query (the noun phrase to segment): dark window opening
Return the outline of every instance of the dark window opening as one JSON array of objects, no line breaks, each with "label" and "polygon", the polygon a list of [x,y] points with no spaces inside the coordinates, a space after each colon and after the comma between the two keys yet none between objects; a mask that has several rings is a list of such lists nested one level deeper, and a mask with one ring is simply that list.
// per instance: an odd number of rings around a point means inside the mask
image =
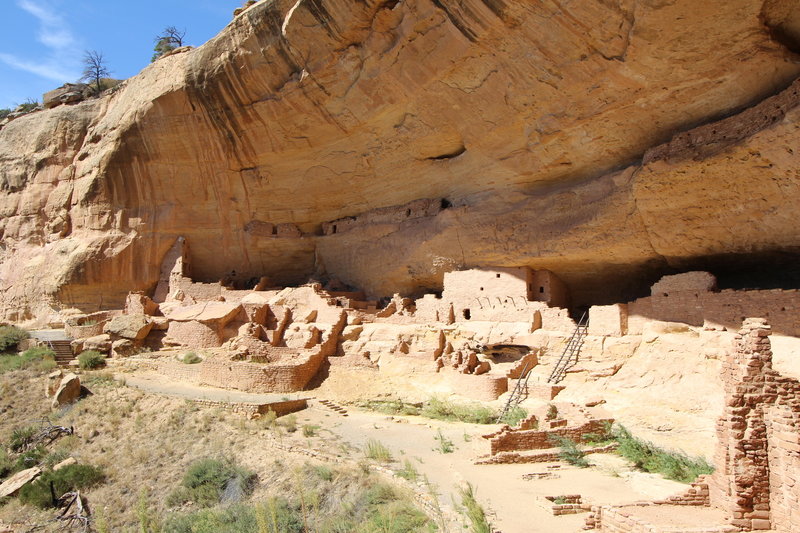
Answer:
[{"label": "dark window opening", "polygon": [[452,207],[452,204],[448,199],[444,198],[440,200],[440,208],[443,209],[448,209],[448,208]]},{"label": "dark window opening", "polygon": [[333,225],[332,228],[332,234],[336,234],[337,232],[337,225]]},{"label": "dark window opening", "polygon": [[496,274],[496,278],[500,278],[500,274],[498,274],[500,273]]},{"label": "dark window opening", "polygon": [[484,287],[480,287],[480,291],[483,291],[484,289]]},{"label": "dark window opening", "polygon": [[411,209],[407,209],[406,212],[406,217],[410,217],[411,215]]},{"label": "dark window opening", "polygon": [[540,286],[539,289],[539,293],[542,294],[545,292],[543,286]]},{"label": "dark window opening", "polygon": [[463,316],[466,320],[470,320],[471,318],[471,314],[470,309],[464,309],[463,312]]}]

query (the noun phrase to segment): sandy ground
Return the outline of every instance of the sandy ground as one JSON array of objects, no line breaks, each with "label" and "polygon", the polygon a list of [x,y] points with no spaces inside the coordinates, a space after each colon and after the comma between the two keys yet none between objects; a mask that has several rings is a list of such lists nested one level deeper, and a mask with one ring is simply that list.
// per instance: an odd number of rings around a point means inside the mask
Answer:
[{"label": "sandy ground", "polygon": [[[561,464],[556,479],[524,480],[523,474],[548,471],[548,464],[500,465],[474,465],[475,458],[488,452],[486,441],[480,436],[496,430],[499,426],[437,421],[414,416],[390,416],[348,407],[349,416],[343,418],[318,402],[312,402],[310,408],[297,414],[299,424],[318,425],[332,446],[362,448],[369,439],[378,440],[392,451],[393,462],[387,466],[395,470],[401,470],[406,459],[431,483],[443,508],[454,510],[460,501],[457,490],[468,482],[477,488],[478,499],[485,507],[495,527],[504,533],[543,532],[576,532],[584,525],[585,514],[554,517],[538,503],[542,497],[581,493],[585,502],[600,504],[623,503],[666,497],[683,491],[686,486],[654,475],[635,472],[618,456],[590,456],[596,467],[581,469]],[[125,374],[126,384],[149,392],[185,398],[203,398],[227,401],[250,401],[257,402],[274,400],[276,395],[259,395],[160,381],[155,376]],[[438,432],[454,444],[455,452],[444,454],[439,450]],[[320,396],[321,389],[311,395]],[[331,382],[329,388],[338,386]]]}]

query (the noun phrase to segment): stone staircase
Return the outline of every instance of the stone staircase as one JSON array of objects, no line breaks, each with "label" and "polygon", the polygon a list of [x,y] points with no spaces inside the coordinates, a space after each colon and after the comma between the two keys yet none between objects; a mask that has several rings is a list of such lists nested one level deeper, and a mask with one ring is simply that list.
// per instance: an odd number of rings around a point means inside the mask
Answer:
[{"label": "stone staircase", "polygon": [[339,405],[332,401],[325,399],[319,400],[320,404],[342,416],[347,417],[348,415],[347,410],[343,407]]},{"label": "stone staircase", "polygon": [[55,354],[55,362],[61,367],[68,367],[70,362],[74,359],[71,343],[69,340],[52,340],[47,342],[48,347],[52,349]]}]

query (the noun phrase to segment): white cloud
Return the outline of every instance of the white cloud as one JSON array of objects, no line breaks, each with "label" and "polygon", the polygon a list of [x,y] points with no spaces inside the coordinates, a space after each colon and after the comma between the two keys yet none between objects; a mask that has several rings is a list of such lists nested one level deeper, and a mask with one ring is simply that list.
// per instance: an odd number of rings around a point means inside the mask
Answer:
[{"label": "white cloud", "polygon": [[17,6],[37,19],[39,23],[37,40],[48,49],[47,53],[37,58],[24,58],[17,54],[0,52],[0,61],[14,68],[35,74],[41,77],[60,82],[75,81],[79,76],[80,44],[73,34],[68,24],[49,1],[39,0],[35,3],[30,0],[17,0]]}]

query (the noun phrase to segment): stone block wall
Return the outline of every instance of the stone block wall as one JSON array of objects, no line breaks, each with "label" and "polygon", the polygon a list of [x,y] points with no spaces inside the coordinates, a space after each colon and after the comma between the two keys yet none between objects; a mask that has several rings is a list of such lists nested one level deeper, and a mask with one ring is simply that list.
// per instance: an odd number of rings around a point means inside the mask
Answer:
[{"label": "stone block wall", "polygon": [[583,435],[591,433],[603,433],[607,424],[613,423],[613,419],[594,419],[579,425],[569,426],[548,430],[515,430],[510,428],[504,429],[495,434],[487,436],[490,446],[490,453],[494,455],[503,452],[543,449],[553,448],[558,446],[550,439],[554,436],[568,438],[580,443],[584,442]]},{"label": "stone block wall", "polygon": [[588,335],[615,336],[622,336],[627,334],[628,330],[628,306],[625,304],[615,304],[603,306],[592,306],[589,311],[589,316]]},{"label": "stone block wall", "polygon": [[444,209],[449,208],[449,202],[442,199],[419,199],[406,204],[374,209],[356,216],[346,217],[323,223],[322,228],[323,235],[328,236],[345,232],[356,228],[374,224],[398,224],[408,220],[426,217],[434,216]]},{"label": "stone block wall", "polygon": [[245,415],[248,418],[256,418],[271,411],[276,413],[279,417],[288,414],[299,411],[307,407],[307,400],[303,399],[297,400],[289,400],[262,404],[250,403],[233,403],[202,399],[193,400],[194,403],[203,407],[217,408]]},{"label": "stone block wall", "polygon": [[746,319],[737,335],[735,348],[725,360],[722,374],[726,395],[726,405],[724,413],[717,423],[718,442],[715,457],[716,472],[711,479],[711,504],[725,510],[732,524],[744,530],[772,530],[786,533],[800,530],[800,487],[797,482],[800,465],[800,382],[780,375],[772,369],[772,355],[769,337],[771,330],[765,319]]},{"label": "stone block wall", "polygon": [[468,398],[484,401],[493,401],[508,390],[508,382],[507,378],[487,375],[478,375],[464,374],[453,372],[447,372],[447,381],[454,392]]},{"label": "stone block wall", "polygon": [[[782,334],[800,336],[800,290],[724,290],[719,292],[683,291],[660,293],[628,303],[628,333],[633,334],[642,334],[644,323],[651,320],[678,322],[699,326],[709,323],[734,331],[738,329],[744,319],[749,316],[759,316],[768,318],[774,330]],[[590,322],[590,331],[594,327]]]},{"label": "stone block wall", "polygon": [[172,342],[200,349],[218,347],[224,342],[222,332],[216,323],[207,324],[201,321],[191,321],[170,321],[168,327],[167,334]]},{"label": "stone block wall", "polygon": [[80,339],[92,337],[103,334],[103,329],[105,325],[112,317],[113,313],[103,311],[75,318],[68,319],[64,324],[64,328],[66,336],[72,339]]},{"label": "stone block wall", "polygon": [[146,369],[150,369],[172,380],[257,393],[284,392],[296,392],[304,389],[317,373],[325,357],[321,350],[306,351],[290,359],[271,364],[263,364],[238,361],[232,361],[210,358],[196,364],[186,364],[172,360],[142,360],[131,363]]}]

